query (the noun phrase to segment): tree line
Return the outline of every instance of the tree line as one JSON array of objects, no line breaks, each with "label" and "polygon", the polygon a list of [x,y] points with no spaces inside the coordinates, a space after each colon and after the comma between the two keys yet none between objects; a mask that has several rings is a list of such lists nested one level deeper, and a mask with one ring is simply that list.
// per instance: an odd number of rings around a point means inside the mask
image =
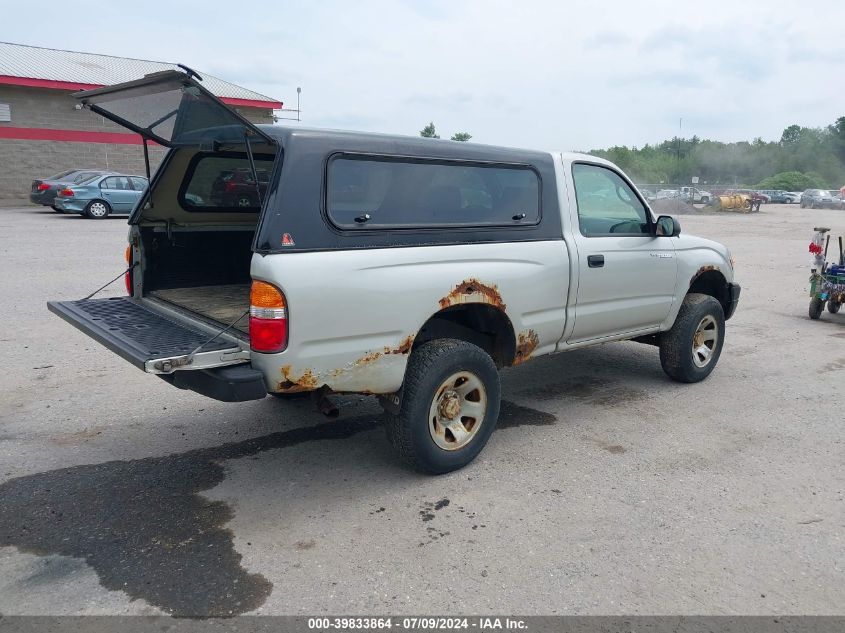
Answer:
[{"label": "tree line", "polygon": [[767,142],[758,137],[751,141],[725,143],[692,137],[688,138],[675,137],[654,145],[648,144],[640,148],[620,146],[588,152],[616,163],[636,182],[655,184],[661,183],[686,184],[695,176],[709,185],[744,186],[761,189],[802,190],[808,188],[838,188],[845,184],[845,115],[824,128],[814,128],[791,125],[784,130],[780,140]]}]

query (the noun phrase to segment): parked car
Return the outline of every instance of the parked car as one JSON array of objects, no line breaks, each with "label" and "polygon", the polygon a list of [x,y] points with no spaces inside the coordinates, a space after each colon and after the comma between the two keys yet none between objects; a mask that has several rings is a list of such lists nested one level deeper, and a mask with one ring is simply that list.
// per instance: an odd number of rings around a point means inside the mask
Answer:
[{"label": "parked car", "polygon": [[80,183],[60,189],[54,205],[63,212],[79,213],[91,219],[103,219],[113,214],[118,215],[129,214],[148,186],[147,178],[141,176],[108,174],[94,177]]},{"label": "parked car", "polygon": [[665,189],[661,189],[655,194],[654,199],[672,199],[680,197],[680,192],[677,190]]},{"label": "parked car", "polygon": [[712,192],[701,190],[695,187],[688,187],[681,187],[680,194],[685,200],[695,203],[708,204],[713,197]]},{"label": "parked car", "polygon": [[653,192],[649,189],[639,189],[640,192],[643,198],[644,198],[648,201],[654,200],[655,198],[655,193]]},{"label": "parked car", "polygon": [[250,167],[241,167],[234,169],[224,169],[215,179],[211,188],[210,199],[213,205],[225,207],[259,207],[259,200],[266,192],[269,179],[269,171],[265,169],[257,169],[258,183],[258,188],[256,188],[256,182],[252,177]]},{"label": "parked car", "polygon": [[840,207],[840,201],[834,197],[830,191],[819,189],[808,189],[803,192],[800,204],[802,208],[827,208],[834,209]]},{"label": "parked car", "polygon": [[62,211],[55,206],[55,199],[59,190],[70,185],[83,182],[94,176],[112,172],[100,170],[90,169],[74,169],[65,171],[43,179],[35,179],[32,183],[29,198],[31,202],[45,206],[49,206],[58,212]]},{"label": "parked car", "polygon": [[[127,283],[129,296],[50,302],[49,309],[144,371],[182,388],[224,401],[244,401],[311,391],[320,403],[332,392],[375,394],[386,411],[386,429],[396,450],[413,468],[442,474],[464,466],[479,454],[495,428],[500,409],[499,368],[524,364],[544,355],[625,339],[658,345],[663,370],[674,380],[691,384],[705,379],[717,364],[725,338],[725,322],[736,310],[740,293],[727,247],[683,233],[677,218],[653,215],[627,176],[614,164],[590,155],[513,149],[419,138],[251,124],[182,72],[170,71],[133,82],[78,93],[77,98],[117,123],[145,129],[130,113],[143,113],[146,122],[176,111],[166,134],[146,134],[170,150],[130,219]],[[184,195],[207,188],[206,174],[252,167],[252,159],[272,177],[260,209],[243,209],[220,201],[200,212],[184,206]],[[151,96],[180,89],[187,104]],[[144,108],[132,108],[131,99],[144,99]]]},{"label": "parked car", "polygon": [[796,196],[789,192],[782,190],[761,190],[760,193],[769,197],[769,202],[785,204],[793,203],[800,199],[800,196]]}]

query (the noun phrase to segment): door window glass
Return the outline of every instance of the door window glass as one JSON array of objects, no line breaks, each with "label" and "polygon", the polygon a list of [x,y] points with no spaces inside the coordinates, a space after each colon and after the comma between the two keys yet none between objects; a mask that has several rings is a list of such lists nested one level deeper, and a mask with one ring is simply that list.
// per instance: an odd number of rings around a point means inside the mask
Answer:
[{"label": "door window glass", "polygon": [[575,187],[580,229],[584,236],[627,235],[639,235],[650,234],[649,215],[645,207],[627,183],[614,170],[601,166],[576,162],[572,167]]}]

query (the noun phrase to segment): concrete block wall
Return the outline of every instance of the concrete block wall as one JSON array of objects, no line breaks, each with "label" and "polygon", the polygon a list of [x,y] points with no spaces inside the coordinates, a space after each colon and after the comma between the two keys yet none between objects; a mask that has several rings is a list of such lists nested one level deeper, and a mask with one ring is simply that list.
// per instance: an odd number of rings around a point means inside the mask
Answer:
[{"label": "concrete block wall", "polygon": [[[29,203],[27,198],[33,179],[48,176],[74,167],[87,168],[97,168],[131,174],[144,175],[143,149],[141,145],[90,143],[79,143],[56,141],[38,141],[11,139],[0,139],[0,204],[11,206]],[[150,159],[151,171],[156,168],[164,156],[166,149],[158,146],[150,146]]]}]

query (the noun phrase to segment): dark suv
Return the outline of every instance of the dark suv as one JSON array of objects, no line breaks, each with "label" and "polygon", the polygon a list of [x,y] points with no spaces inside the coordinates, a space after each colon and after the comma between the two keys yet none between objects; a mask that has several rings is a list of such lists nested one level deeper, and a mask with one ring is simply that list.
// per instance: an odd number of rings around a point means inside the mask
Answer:
[{"label": "dark suv", "polygon": [[833,196],[830,191],[819,189],[806,189],[801,196],[800,208],[826,208],[835,209],[840,207],[840,201]]},{"label": "dark suv", "polygon": [[[258,209],[260,205],[258,192],[249,168],[237,168],[222,171],[214,181],[211,188],[211,201],[213,205],[221,207],[253,208]],[[269,179],[269,173],[267,169],[257,169],[258,187],[261,199],[265,195]]]}]

